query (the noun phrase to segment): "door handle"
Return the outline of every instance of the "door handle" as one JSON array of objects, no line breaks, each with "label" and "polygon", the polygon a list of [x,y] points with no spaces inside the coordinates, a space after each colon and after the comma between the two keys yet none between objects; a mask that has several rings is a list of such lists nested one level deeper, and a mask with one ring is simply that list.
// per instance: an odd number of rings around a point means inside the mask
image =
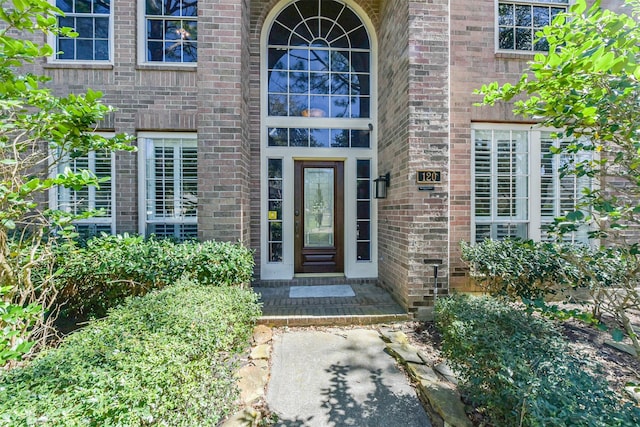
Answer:
[{"label": "door handle", "polygon": [[294,223],[294,231],[297,238],[299,235],[299,221],[296,220]]}]

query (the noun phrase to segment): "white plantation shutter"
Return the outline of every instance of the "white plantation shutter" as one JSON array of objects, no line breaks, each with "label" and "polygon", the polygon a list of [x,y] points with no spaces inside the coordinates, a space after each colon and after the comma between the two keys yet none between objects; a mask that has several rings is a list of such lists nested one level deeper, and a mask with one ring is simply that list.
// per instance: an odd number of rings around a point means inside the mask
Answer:
[{"label": "white plantation shutter", "polygon": [[499,239],[507,237],[526,237],[529,199],[528,180],[528,137],[527,132],[506,130],[476,130],[474,134],[474,151],[475,167],[474,174],[475,182],[474,186],[476,234],[476,241],[480,241],[486,238]]},{"label": "white plantation shutter", "polygon": [[58,188],[55,201],[57,209],[76,215],[91,210],[96,210],[100,211],[98,215],[91,218],[76,221],[76,228],[82,235],[89,236],[98,234],[102,232],[110,233],[114,231],[113,223],[114,185],[113,154],[107,151],[92,151],[85,155],[74,157],[66,157],[58,166],[58,172],[62,173],[67,167],[76,172],[88,170],[95,174],[97,178],[101,180],[99,187],[93,186],[87,186],[77,190],[69,188]]},{"label": "white plantation shutter", "polygon": [[[558,169],[563,163],[586,159],[591,153],[577,155],[551,155],[549,149],[562,143],[554,137],[552,131],[533,130],[527,125],[507,125],[475,124],[473,130],[473,156],[474,160],[472,197],[474,210],[473,241],[479,242],[485,239],[523,238],[548,239],[546,230],[556,217],[574,210],[576,201],[580,196],[582,189],[591,185],[590,178],[580,178],[570,175],[561,178]],[[573,241],[587,241],[587,228],[564,238]]]},{"label": "white plantation shutter", "polygon": [[180,239],[197,237],[197,143],[195,138],[146,138],[146,202],[146,233],[166,237],[174,237]]},{"label": "white plantation shutter", "polygon": [[[589,177],[577,177],[571,174],[561,177],[558,169],[564,165],[573,162],[578,162],[586,159],[591,154],[587,153],[576,155],[567,154],[555,155],[550,153],[551,147],[567,146],[568,142],[553,138],[552,132],[541,132],[541,225],[542,229],[541,240],[549,239],[544,230],[552,223],[555,217],[562,216],[576,209],[576,201],[580,198],[582,189],[592,186]],[[586,241],[587,229],[563,236],[566,241]]]}]

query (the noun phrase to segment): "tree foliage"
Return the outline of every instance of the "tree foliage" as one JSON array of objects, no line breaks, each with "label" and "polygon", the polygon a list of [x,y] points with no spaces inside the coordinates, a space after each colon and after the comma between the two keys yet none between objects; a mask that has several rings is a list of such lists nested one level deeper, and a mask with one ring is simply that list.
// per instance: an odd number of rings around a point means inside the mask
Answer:
[{"label": "tree foliage", "polygon": [[[567,163],[560,170],[561,174],[594,178],[600,184],[594,188],[584,188],[575,210],[556,218],[552,232],[559,237],[582,226],[590,227],[590,237],[601,244],[605,255],[620,259],[627,267],[624,280],[609,286],[598,282],[592,291],[597,303],[621,320],[638,351],[640,346],[628,316],[629,307],[638,309],[640,280],[640,250],[638,237],[640,228],[640,0],[625,0],[626,13],[616,13],[602,8],[599,0],[589,8],[585,0],[577,0],[567,13],[559,15],[552,23],[536,34],[548,40],[549,50],[546,54],[537,53],[518,82],[500,85],[496,82],[483,86],[477,93],[483,95],[483,105],[493,105],[497,102],[514,101],[514,113],[538,120],[540,124],[558,129],[558,137],[572,139],[568,145],[552,149],[554,155],[570,155],[588,150],[594,154],[591,158]],[[591,259],[572,257],[571,261],[586,274],[592,270]]]},{"label": "tree foliage", "polygon": [[[58,97],[46,85],[48,77],[22,72],[22,66],[52,54],[52,47],[33,42],[30,35],[54,33],[73,36],[74,32],[68,28],[58,28],[56,15],[62,12],[45,0],[0,0],[0,18],[2,25],[0,32],[0,338],[0,366],[11,360],[15,360],[30,349],[34,339],[47,337],[45,311],[52,308],[56,290],[51,280],[53,271],[35,278],[33,272],[52,263],[51,247],[65,243],[62,237],[77,216],[68,213],[42,208],[47,192],[57,186],[78,189],[88,185],[99,185],[99,180],[88,170],[73,171],[67,168],[61,173],[51,174],[63,159],[83,155],[92,150],[131,150],[128,137],[122,135],[109,139],[93,133],[97,125],[113,109],[100,103],[101,93],[89,90],[84,94]],[[84,218],[92,213],[83,213]]]}]

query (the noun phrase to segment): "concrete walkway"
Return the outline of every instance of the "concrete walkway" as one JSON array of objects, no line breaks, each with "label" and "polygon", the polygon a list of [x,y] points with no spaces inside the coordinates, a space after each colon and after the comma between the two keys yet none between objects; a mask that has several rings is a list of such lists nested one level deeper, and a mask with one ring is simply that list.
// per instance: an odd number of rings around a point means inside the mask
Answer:
[{"label": "concrete walkway", "polygon": [[271,378],[268,384],[266,398],[269,408],[279,416],[279,426],[315,427],[346,426],[377,427],[431,427],[431,423],[406,376],[397,366],[393,358],[385,352],[385,345],[377,331],[366,329],[327,329],[322,331],[306,330],[290,331],[274,336],[271,358]]}]

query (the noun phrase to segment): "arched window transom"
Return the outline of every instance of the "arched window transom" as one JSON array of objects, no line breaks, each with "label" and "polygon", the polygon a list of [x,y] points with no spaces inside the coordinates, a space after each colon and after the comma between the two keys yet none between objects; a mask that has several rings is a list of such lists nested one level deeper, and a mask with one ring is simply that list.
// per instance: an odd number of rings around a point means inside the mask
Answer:
[{"label": "arched window transom", "polygon": [[[298,0],[285,7],[273,22],[268,36],[268,117],[302,117],[315,118],[369,118],[371,107],[371,60],[370,39],[366,27],[353,10],[339,0]],[[346,146],[353,145],[347,142]]]}]

